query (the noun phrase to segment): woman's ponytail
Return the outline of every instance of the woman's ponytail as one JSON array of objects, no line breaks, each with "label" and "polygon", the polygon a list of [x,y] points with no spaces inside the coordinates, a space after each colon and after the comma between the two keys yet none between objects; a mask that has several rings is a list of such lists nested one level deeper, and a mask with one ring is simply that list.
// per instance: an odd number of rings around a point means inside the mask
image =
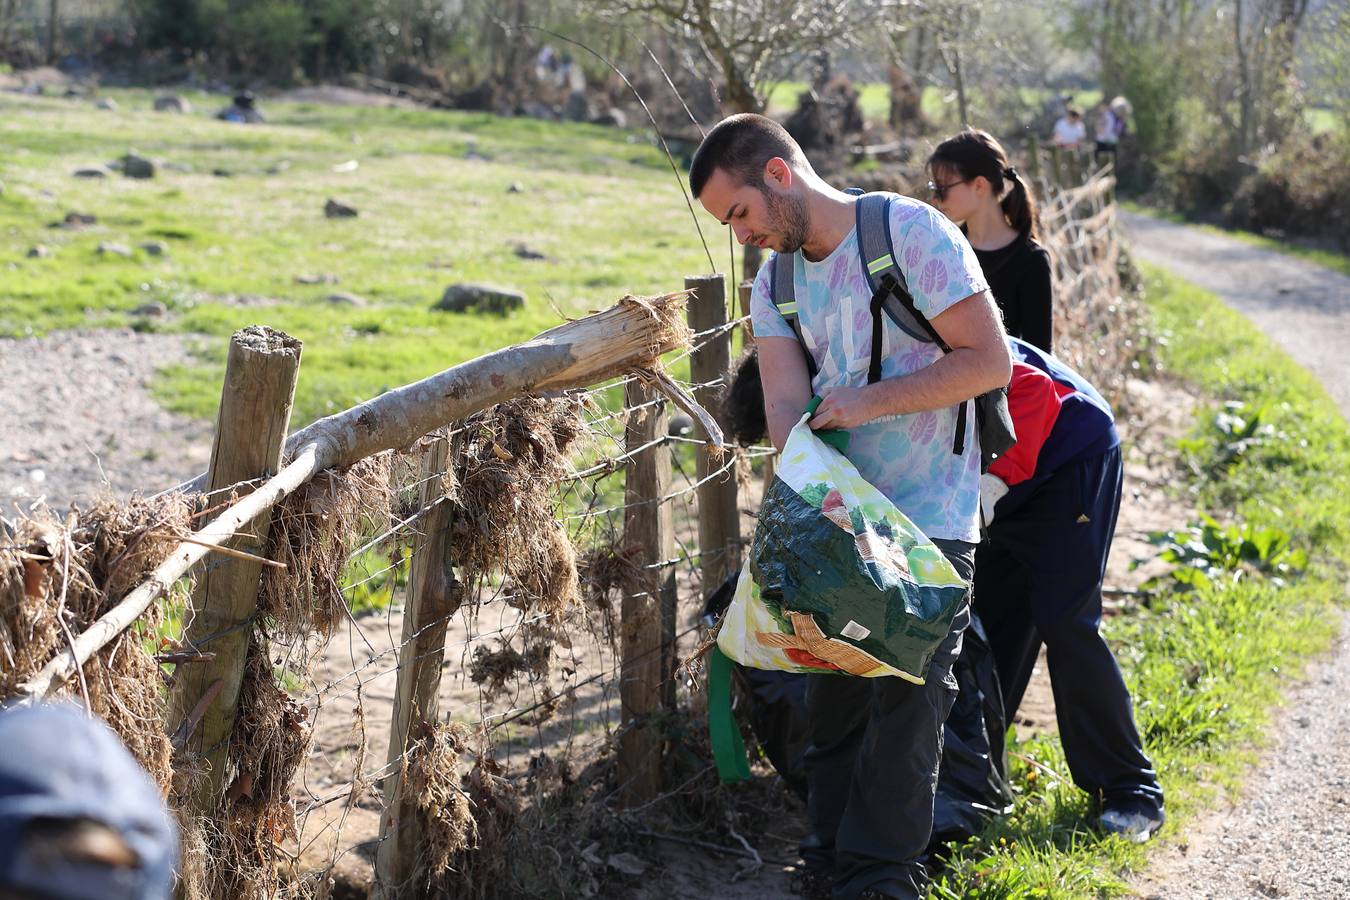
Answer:
[{"label": "woman's ponytail", "polygon": [[1014,167],[1009,166],[1003,170],[1003,176],[1011,182],[1011,187],[1000,203],[1002,209],[1011,227],[1033,240],[1039,240],[1039,217],[1035,201],[1030,189]]}]

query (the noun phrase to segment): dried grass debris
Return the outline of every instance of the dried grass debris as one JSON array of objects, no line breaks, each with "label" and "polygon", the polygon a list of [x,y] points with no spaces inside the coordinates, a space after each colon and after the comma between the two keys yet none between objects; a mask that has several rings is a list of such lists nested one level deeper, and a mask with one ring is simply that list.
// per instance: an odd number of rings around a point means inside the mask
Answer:
[{"label": "dried grass debris", "polygon": [[[190,883],[193,897],[275,897],[280,844],[296,838],[296,811],[290,791],[296,772],[308,756],[311,736],[307,710],[277,684],[264,638],[255,635],[247,655],[238,712],[228,753],[233,777],[216,818],[183,823],[191,839],[185,843],[185,870],[193,879]],[[190,779],[180,777],[175,784],[175,793],[181,800],[191,791]]]},{"label": "dried grass debris", "polygon": [[611,543],[593,548],[584,555],[578,564],[586,585],[586,601],[589,608],[600,615],[607,641],[617,653],[618,617],[614,600],[649,589],[649,580],[640,562],[643,548],[635,544],[620,548]]},{"label": "dried grass debris", "polygon": [[[7,696],[13,694],[77,636],[150,575],[178,545],[178,538],[190,532],[191,504],[178,493],[155,498],[132,497],[124,502],[102,497],[86,509],[73,508],[63,522],[41,507],[16,523],[0,554],[0,690]],[[171,777],[169,740],[163,731],[160,669],[144,644],[154,642],[164,607],[156,604],[131,628],[119,635],[92,657],[62,691],[82,694],[92,712],[106,721],[161,787],[167,790]]]},{"label": "dried grass debris", "polygon": [[501,570],[511,582],[514,605],[527,610],[540,609],[555,618],[578,600],[576,562],[572,543],[554,513],[553,494],[560,479],[567,475],[567,451],[581,431],[580,402],[572,398],[550,399],[527,397],[505,402],[464,422],[464,443],[457,464],[456,516],[452,538],[457,563],[466,571],[480,575]]},{"label": "dried grass debris", "polygon": [[463,778],[462,760],[468,749],[469,732],[458,723],[438,723],[428,727],[425,733],[409,747],[403,758],[401,780],[406,794],[416,798],[418,809],[424,819],[425,853],[424,882],[448,869],[453,856],[477,845],[478,827],[468,795],[460,785]]},{"label": "dried grass debris", "polygon": [[392,498],[391,473],[395,455],[388,451],[362,460],[344,470],[325,470],[274,508],[266,557],[285,564],[285,569],[269,568],[263,571],[258,604],[259,615],[269,621],[269,630],[279,639],[303,638],[314,632],[327,639],[346,615],[340,580],[350,554],[361,542],[385,531],[390,523]]}]

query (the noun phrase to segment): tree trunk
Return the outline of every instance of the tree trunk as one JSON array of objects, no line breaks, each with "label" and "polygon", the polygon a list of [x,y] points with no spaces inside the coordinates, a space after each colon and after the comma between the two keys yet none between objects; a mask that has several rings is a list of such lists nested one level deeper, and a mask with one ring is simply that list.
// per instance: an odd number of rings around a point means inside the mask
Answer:
[{"label": "tree trunk", "polygon": [[969,126],[970,119],[962,71],[960,49],[959,44],[953,46],[951,50],[952,60],[952,73],[957,94],[960,123],[963,128]]},{"label": "tree trunk", "polygon": [[1247,51],[1244,41],[1242,20],[1243,0],[1233,0],[1234,41],[1239,80],[1238,95],[1239,117],[1237,140],[1237,151],[1239,155],[1246,155],[1251,145],[1251,131],[1254,99],[1251,74]]},{"label": "tree trunk", "polygon": [[46,60],[49,65],[55,64],[56,60],[59,24],[59,0],[49,0],[49,11],[46,53]]}]

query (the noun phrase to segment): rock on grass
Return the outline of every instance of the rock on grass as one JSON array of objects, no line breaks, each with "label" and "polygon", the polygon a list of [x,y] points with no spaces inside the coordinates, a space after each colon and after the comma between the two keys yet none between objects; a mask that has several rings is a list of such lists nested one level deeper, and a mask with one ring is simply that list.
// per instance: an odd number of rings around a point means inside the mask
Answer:
[{"label": "rock on grass", "polygon": [[445,291],[441,299],[433,308],[441,311],[458,312],[477,311],[504,314],[524,307],[526,299],[522,293],[509,289],[495,286],[480,284],[459,283],[451,285]]},{"label": "rock on grass", "polygon": [[358,216],[358,212],[355,208],[340,202],[334,199],[330,198],[326,201],[324,208],[324,213],[327,218],[350,218]]}]

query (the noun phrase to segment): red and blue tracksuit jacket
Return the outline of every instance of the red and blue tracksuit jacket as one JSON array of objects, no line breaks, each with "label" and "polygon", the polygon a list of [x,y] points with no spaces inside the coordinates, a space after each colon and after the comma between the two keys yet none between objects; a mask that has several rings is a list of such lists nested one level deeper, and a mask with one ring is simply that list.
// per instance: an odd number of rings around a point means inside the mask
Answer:
[{"label": "red and blue tracksuit jacket", "polygon": [[1009,336],[1008,342],[1013,360],[1013,372],[1008,391],[1008,404],[1017,437],[1017,443],[990,466],[989,471],[1010,486],[1009,492],[997,505],[1002,515],[1024,502],[1040,484],[1068,465],[1100,455],[1120,444],[1110,406],[1088,381],[1055,357],[1022,340]]}]

